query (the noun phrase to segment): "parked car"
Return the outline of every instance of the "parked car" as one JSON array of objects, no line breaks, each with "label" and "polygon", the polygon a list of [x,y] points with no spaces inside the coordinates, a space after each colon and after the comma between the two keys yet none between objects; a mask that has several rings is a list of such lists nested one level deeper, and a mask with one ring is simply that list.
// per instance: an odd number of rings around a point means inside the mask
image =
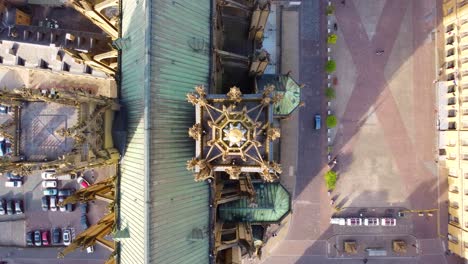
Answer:
[{"label": "parked car", "polygon": [[[61,212],[65,212],[66,210],[66,209],[65,205],[59,205],[59,209]],[[64,201],[64,197],[63,196],[59,196],[58,201],[59,204],[63,202]]]},{"label": "parked car", "polygon": [[80,223],[82,227],[82,229],[86,230],[89,227],[87,219],[87,216],[82,214],[81,216]]},{"label": "parked car", "polygon": [[50,210],[53,211],[57,211],[56,200],[56,196],[50,196]]},{"label": "parked car", "polygon": [[81,176],[77,178],[77,182],[79,183],[82,188],[86,188],[89,187],[90,184]]},{"label": "parked car", "polygon": [[88,206],[87,203],[88,202],[83,202],[81,203],[80,204],[80,208],[82,216],[84,213],[86,216]]},{"label": "parked car", "polygon": [[22,201],[20,200],[16,200],[15,203],[15,214],[23,214],[24,212],[23,213]]},{"label": "parked car", "polygon": [[71,241],[71,233],[69,229],[64,229],[63,232],[62,241],[63,239],[63,244],[66,246],[70,245]]},{"label": "parked car", "polygon": [[64,173],[57,173],[55,176],[56,179],[59,180],[72,180],[76,178],[76,174]]},{"label": "parked car", "polygon": [[42,245],[47,246],[49,245],[49,232],[47,229],[46,231],[42,231]]},{"label": "parked car", "polygon": [[5,210],[6,203],[4,199],[0,199],[0,215],[5,215],[6,213],[6,208]]},{"label": "parked car", "polygon": [[86,248],[87,253],[89,254],[94,252],[94,246],[90,246]]},{"label": "parked car", "polygon": [[5,138],[0,136],[0,156],[2,156],[2,157],[8,154],[7,151],[7,142]]},{"label": "parked car", "polygon": [[34,242],[35,246],[40,246],[42,245],[41,236],[41,232],[39,231],[35,231],[34,234]]},{"label": "parked car", "polygon": [[50,170],[46,170],[41,173],[41,175],[42,179],[47,180],[55,180],[57,179],[53,176],[56,172],[55,170],[49,169]]},{"label": "parked car", "polygon": [[26,245],[28,246],[32,246],[34,245],[33,238],[33,232],[27,232],[26,235]]},{"label": "parked car", "polygon": [[348,218],[347,221],[347,225],[350,226],[361,226],[362,224],[362,219],[360,218]]},{"label": "parked car", "polygon": [[13,201],[11,200],[7,200],[6,204],[7,210],[7,214],[9,215],[13,215],[14,212],[13,207]]},{"label": "parked car", "polygon": [[24,176],[20,175],[10,172],[7,172],[5,175],[7,179],[11,181],[14,180],[21,180],[22,182],[23,177]]},{"label": "parked car", "polygon": [[384,226],[396,226],[396,219],[394,218],[382,218],[381,221],[381,225]]},{"label": "parked car", "polygon": [[316,114],[314,119],[315,121],[315,129],[318,130],[321,128],[321,116],[318,114]]},{"label": "parked car", "polygon": [[331,218],[330,223],[330,224],[345,225],[346,225],[346,220],[343,218]]},{"label": "parked car", "polygon": [[8,114],[11,110],[12,109],[8,106],[4,105],[0,105],[0,114]]},{"label": "parked car", "polygon": [[51,234],[52,232],[52,243],[55,244],[59,244],[60,242],[61,232],[59,228],[53,228]]},{"label": "parked car", "polygon": [[49,196],[53,196],[57,195],[58,192],[56,188],[48,188],[43,190],[43,194]]},{"label": "parked car", "polygon": [[42,181],[42,187],[45,188],[57,188],[57,181],[51,180],[44,180],[46,181]]},{"label": "parked car", "polygon": [[60,189],[58,192],[58,196],[69,196],[73,194],[73,190],[71,189]]},{"label": "parked car", "polygon": [[43,196],[42,199],[42,209],[43,211],[47,211],[49,209],[49,205],[48,196]]},{"label": "parked car", "polygon": [[20,180],[9,180],[11,181],[6,181],[5,183],[5,187],[21,187],[22,185],[22,181]]},{"label": "parked car", "polygon": [[379,226],[379,219],[377,218],[365,218],[364,221],[364,225],[367,226]]}]

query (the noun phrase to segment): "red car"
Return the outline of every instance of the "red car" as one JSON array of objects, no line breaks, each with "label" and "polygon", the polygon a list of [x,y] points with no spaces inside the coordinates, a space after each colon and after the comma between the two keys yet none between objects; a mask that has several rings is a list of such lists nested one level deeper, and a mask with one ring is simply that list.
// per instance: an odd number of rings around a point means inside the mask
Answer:
[{"label": "red car", "polygon": [[82,188],[86,188],[89,187],[90,184],[82,177],[81,176],[77,178],[77,182],[79,183]]},{"label": "red car", "polygon": [[48,246],[49,244],[49,231],[42,231],[42,245],[44,246]]}]

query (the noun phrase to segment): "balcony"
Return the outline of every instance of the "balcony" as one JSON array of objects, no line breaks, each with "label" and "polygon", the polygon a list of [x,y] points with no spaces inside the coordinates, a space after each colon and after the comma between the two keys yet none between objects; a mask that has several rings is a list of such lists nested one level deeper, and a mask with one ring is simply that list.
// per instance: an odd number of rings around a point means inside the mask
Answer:
[{"label": "balcony", "polygon": [[453,31],[455,29],[455,25],[453,24],[451,24],[447,26],[446,29],[446,33]]},{"label": "balcony", "polygon": [[455,74],[454,73],[450,73],[448,74],[447,75],[447,81],[454,81],[455,79]]},{"label": "balcony", "polygon": [[450,57],[454,55],[455,53],[455,48],[452,48],[448,50],[447,53],[446,57]]},{"label": "balcony", "polygon": [[448,115],[449,119],[451,117],[456,117],[456,115],[457,111],[453,109],[449,110],[448,111]]},{"label": "balcony", "polygon": [[459,221],[458,217],[455,217],[449,214],[449,222],[453,224],[459,225]]},{"label": "balcony", "polygon": [[454,97],[450,97],[449,99],[448,97],[447,104],[450,105],[455,105],[456,103],[456,98]]},{"label": "balcony", "polygon": [[451,37],[447,38],[446,45],[454,45],[455,39],[455,37],[453,36],[449,36]]},{"label": "balcony", "polygon": [[458,202],[452,202],[448,205],[452,208],[455,209],[459,209],[459,205]]},{"label": "balcony", "polygon": [[468,115],[468,108],[464,108],[463,110],[462,108],[462,114],[464,115]]},{"label": "balcony", "polygon": [[449,190],[449,192],[456,194],[460,193],[459,192],[459,191],[457,186],[452,186]]},{"label": "balcony", "polygon": [[456,122],[449,122],[448,125],[448,129],[451,130],[456,130],[457,128]]},{"label": "balcony", "polygon": [[449,152],[447,156],[447,159],[450,160],[456,160],[457,156],[455,152]]},{"label": "balcony", "polygon": [[453,85],[449,85],[447,91],[447,93],[454,93],[455,91],[455,86]]},{"label": "balcony", "polygon": [[447,237],[449,241],[455,244],[458,244],[459,242],[458,238],[450,234],[448,234]]}]

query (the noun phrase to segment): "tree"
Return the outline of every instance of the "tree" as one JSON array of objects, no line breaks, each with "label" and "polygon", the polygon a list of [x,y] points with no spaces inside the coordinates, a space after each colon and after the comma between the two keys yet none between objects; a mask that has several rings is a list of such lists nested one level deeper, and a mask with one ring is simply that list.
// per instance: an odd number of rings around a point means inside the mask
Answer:
[{"label": "tree", "polygon": [[324,177],[327,188],[330,191],[334,190],[336,186],[337,177],[337,173],[335,171],[331,170],[327,172],[326,173]]},{"label": "tree", "polygon": [[328,5],[326,9],[326,13],[327,15],[331,15],[333,14],[335,9],[334,6],[330,5]]},{"label": "tree", "polygon": [[328,128],[332,128],[336,127],[336,126],[338,122],[337,118],[335,117],[337,116],[331,115],[327,117],[326,122]]},{"label": "tree", "polygon": [[331,73],[335,71],[336,67],[336,62],[333,60],[328,60],[326,64],[325,69],[327,73]]},{"label": "tree", "polygon": [[330,99],[334,99],[336,97],[335,90],[333,88],[329,87],[328,88],[327,87],[325,91],[325,95],[330,101]]},{"label": "tree", "polygon": [[336,44],[337,40],[337,35],[335,34],[329,34],[328,37],[327,41],[329,45],[330,44]]}]

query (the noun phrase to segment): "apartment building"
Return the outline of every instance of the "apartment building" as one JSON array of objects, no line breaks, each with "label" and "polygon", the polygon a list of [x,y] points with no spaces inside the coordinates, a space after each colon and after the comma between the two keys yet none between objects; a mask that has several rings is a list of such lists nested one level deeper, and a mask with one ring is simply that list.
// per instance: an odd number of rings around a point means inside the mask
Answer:
[{"label": "apartment building", "polygon": [[439,117],[440,140],[444,144],[440,147],[445,149],[445,165],[448,170],[448,188],[449,207],[448,246],[449,250],[463,258],[468,258],[468,0],[445,0],[443,4],[443,21],[445,41],[445,48],[444,79],[439,84],[440,91],[439,96]]}]

